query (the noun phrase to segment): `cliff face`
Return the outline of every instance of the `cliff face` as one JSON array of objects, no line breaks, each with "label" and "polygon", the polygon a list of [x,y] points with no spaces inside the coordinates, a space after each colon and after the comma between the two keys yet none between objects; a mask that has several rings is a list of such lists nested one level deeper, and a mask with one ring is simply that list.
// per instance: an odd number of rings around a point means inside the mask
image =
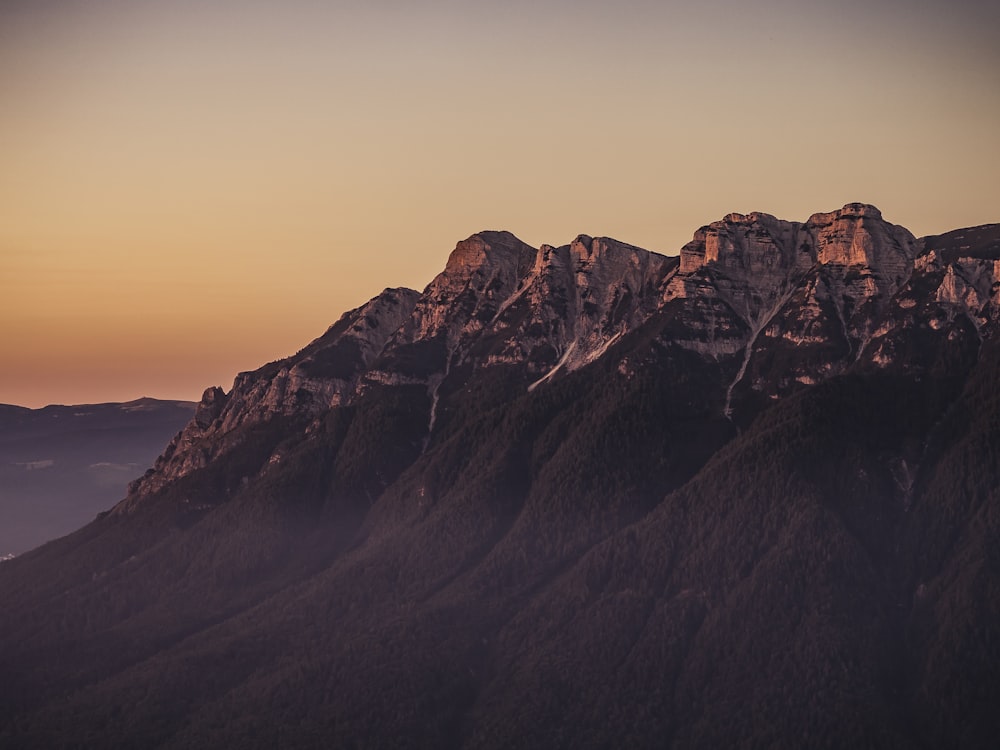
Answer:
[{"label": "cliff face", "polygon": [[898,289],[908,278],[921,245],[906,229],[885,222],[876,207],[851,203],[837,212],[815,214],[804,223],[782,221],[764,213],[734,214],[697,231],[694,240],[682,249],[680,271],[666,287],[664,301],[693,299],[708,311],[701,316],[688,318],[695,338],[678,340],[708,356],[721,357],[741,352],[740,364],[730,384],[726,410],[731,409],[733,391],[739,388],[753,359],[784,358],[788,350],[798,350],[797,362],[770,382],[758,367],[750,383],[752,389],[770,397],[787,394],[794,383],[811,384],[843,371],[861,357]]},{"label": "cliff face", "polygon": [[478,372],[495,368],[515,369],[520,387],[529,391],[605,357],[614,358],[623,374],[635,374],[650,357],[621,342],[630,334],[658,330],[655,340],[663,351],[685,350],[697,355],[709,381],[719,382],[715,409],[731,420],[742,401],[750,414],[762,400],[773,400],[866,363],[879,368],[911,365],[899,357],[927,326],[954,341],[973,333],[979,339],[996,318],[998,262],[953,238],[938,239],[948,250],[928,248],[904,228],[886,222],[876,207],[854,202],[835,212],[813,214],[806,222],[788,222],[763,213],[733,214],[699,229],[675,259],[607,238],[580,235],[567,245],[532,248],[507,232],[480,232],[457,244],[441,273],[421,292],[391,288],[343,318],[298,354],[238,377],[229,395],[218,388],[207,389],[197,415],[144,478],[134,483],[120,511],[133,507],[136,500],[203,466],[241,442],[240,429],[280,414],[316,418],[332,408],[349,406],[372,388],[413,386],[426,393],[424,445],[432,438],[444,398]]},{"label": "cliff face", "polygon": [[229,395],[217,387],[206,390],[196,417],[170,445],[149,473],[130,487],[130,497],[116,512],[131,510],[136,500],[204,466],[241,443],[241,430],[280,414],[313,417],[335,407],[346,407],[375,387],[419,386],[430,399],[425,423],[433,431],[441,385],[451,376],[455,382],[479,370],[503,365],[521,367],[532,387],[558,374],[576,369],[598,358],[608,347],[656,311],[659,283],[675,260],[605,238],[578,237],[568,246],[533,249],[506,232],[481,232],[457,244],[444,269],[421,294],[408,289],[388,289],[362,307],[348,313],[326,333],[294,356],[238,376]]},{"label": "cliff face", "polygon": [[136,499],[160,489],[179,478],[205,466],[240,443],[243,438],[240,429],[261,423],[279,414],[315,415],[349,402],[353,397],[361,377],[367,372],[390,338],[411,315],[418,298],[417,293],[407,289],[387,289],[366,304],[347,313],[325,333],[295,355],[238,376],[229,395],[219,387],[210,387],[204,393],[193,419],[170,443],[151,469],[129,486],[129,496],[114,512],[125,512],[132,508]]}]

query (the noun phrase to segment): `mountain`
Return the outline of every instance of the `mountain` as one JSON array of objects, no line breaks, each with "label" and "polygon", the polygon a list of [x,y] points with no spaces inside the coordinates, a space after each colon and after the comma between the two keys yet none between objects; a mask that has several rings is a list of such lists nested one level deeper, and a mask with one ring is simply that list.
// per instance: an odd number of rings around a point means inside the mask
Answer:
[{"label": "mountain", "polygon": [[163,445],[191,419],[195,403],[145,398],[130,402],[67,406],[48,406],[39,410],[0,404],[0,554],[19,554],[80,527],[122,497],[129,483],[151,465],[163,449]]},{"label": "mountain", "polygon": [[1000,733],[1000,550],[999,224],[918,239],[866,204],[853,204],[797,222],[737,213],[699,229],[677,258],[582,234],[566,246],[531,248],[507,232],[481,232],[460,243],[424,292],[389,288],[292,356],[238,376],[231,390],[208,388],[192,420],[116,506],[76,533],[0,565],[0,741],[16,747],[696,747],[741,746],[992,747]]}]

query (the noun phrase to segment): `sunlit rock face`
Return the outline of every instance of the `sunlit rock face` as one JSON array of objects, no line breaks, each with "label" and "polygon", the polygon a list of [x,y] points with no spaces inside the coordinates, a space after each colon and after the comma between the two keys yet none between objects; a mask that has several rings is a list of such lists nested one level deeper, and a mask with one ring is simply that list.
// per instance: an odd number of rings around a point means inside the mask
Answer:
[{"label": "sunlit rock face", "polygon": [[730,409],[733,395],[746,387],[771,399],[843,371],[857,360],[878,331],[880,319],[897,290],[908,278],[921,245],[907,230],[884,221],[877,208],[854,202],[835,212],[815,214],[804,223],[783,221],[765,213],[732,214],[699,230],[681,252],[680,270],[664,288],[664,305],[683,306],[689,337],[674,334],[676,343],[717,359],[734,356],[735,362],[726,408]]},{"label": "sunlit rock face", "polygon": [[[845,337],[860,341],[869,327],[859,319],[852,328],[847,325],[853,314],[874,298],[888,299],[908,276],[920,245],[906,229],[885,222],[876,208],[862,204],[850,204],[837,212],[814,214],[805,224],[783,221],[764,213],[733,214],[698,230],[693,240],[681,250],[680,271],[665,289],[665,300],[716,293],[751,331],[760,331],[797,292],[805,292],[806,304],[818,316],[828,302],[844,321]],[[807,328],[814,325],[815,317],[807,315],[801,321]],[[801,336],[808,338],[808,331],[800,331]],[[823,282],[810,284],[818,276]]]},{"label": "sunlit rock face", "polygon": [[342,318],[328,332],[294,356],[238,376],[229,395],[217,388],[207,390],[198,415],[170,445],[151,472],[133,484],[131,495],[148,494],[212,461],[240,444],[245,429],[278,415],[314,416],[336,407],[347,406],[372,388],[418,386],[427,393],[429,431],[433,426],[440,387],[447,378],[467,378],[474,371],[500,366],[522,367],[525,388],[589,363],[657,310],[660,281],[677,260],[609,239],[581,235],[567,246],[532,248],[507,232],[480,232],[457,244],[442,272],[421,292],[392,288]]},{"label": "sunlit rock face", "polygon": [[[256,371],[238,374],[229,395],[217,386],[205,390],[193,419],[169,444],[152,469],[130,486],[129,499],[150,493],[183,476],[203,467],[238,444],[243,438],[238,428],[262,423],[276,415],[318,415],[351,399],[359,380],[382,350],[386,341],[412,313],[418,294],[409,289],[387,289],[366,304],[346,314],[323,335],[292,357],[265,366]],[[127,502],[117,508],[122,511],[132,506]]]},{"label": "sunlit rock face", "polygon": [[508,232],[483,231],[457,243],[440,274],[421,292],[391,288],[344,316],[322,336],[293,356],[238,376],[230,393],[209,388],[194,420],[173,441],[151,471],[133,485],[130,497],[142,496],[208,464],[245,440],[246,429],[278,416],[314,420],[380,389],[405,388],[426,425],[423,445],[432,439],[448,400],[483,373],[504,371],[510,396],[531,392],[603,358],[611,358],[624,377],[631,377],[651,362],[681,358],[715,389],[720,412],[730,418],[857,366],[929,368],[930,339],[947,341],[953,358],[969,357],[996,321],[999,255],[991,227],[963,230],[971,234],[918,240],[904,228],[885,221],[876,207],[854,202],[837,211],[813,214],[806,222],[788,222],[765,213],[732,214],[699,229],[676,257],[661,255],[610,238],[579,235],[566,245],[531,247]]},{"label": "sunlit rock face", "polygon": [[519,282],[530,268],[536,251],[507,232],[482,232],[458,243],[451,254],[443,271],[428,286],[417,302],[414,312],[391,342],[395,346],[412,341],[432,339],[441,336],[454,340],[482,330],[494,316],[502,304],[516,291]]},{"label": "sunlit rock face", "polygon": [[927,373],[936,376],[944,376],[955,362],[967,364],[975,360],[984,341],[996,336],[997,320],[1000,313],[1000,225],[985,225],[921,240],[922,252],[915,260],[909,277],[891,299],[863,359],[881,367],[895,366],[918,376]]},{"label": "sunlit rock face", "polygon": [[567,246],[531,248],[508,233],[483,232],[457,244],[444,270],[423,292],[411,317],[390,340],[372,378],[381,383],[391,381],[391,373],[416,360],[422,362],[408,374],[430,382],[456,365],[479,368],[502,364],[525,364],[530,372],[543,375],[558,366],[568,372],[594,359],[614,340],[656,310],[656,287],[675,260],[612,240],[581,235]]},{"label": "sunlit rock face", "polygon": [[533,386],[562,372],[572,371],[596,359],[625,334],[649,318],[657,308],[657,286],[677,261],[610,239],[579,235],[570,244],[559,247],[544,245],[537,252],[531,271],[522,279],[519,290],[507,300],[490,327],[499,345],[492,355],[494,362],[511,363],[526,362],[534,379]]}]

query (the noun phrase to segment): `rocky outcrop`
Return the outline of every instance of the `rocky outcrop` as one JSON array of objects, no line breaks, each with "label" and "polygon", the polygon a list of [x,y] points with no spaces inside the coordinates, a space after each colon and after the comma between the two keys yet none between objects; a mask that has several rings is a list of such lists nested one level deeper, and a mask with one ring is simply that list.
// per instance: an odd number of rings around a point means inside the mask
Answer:
[{"label": "rocky outcrop", "polygon": [[[652,316],[658,308],[661,282],[678,261],[611,239],[581,235],[565,246],[532,248],[507,232],[480,232],[457,244],[444,269],[421,294],[407,289],[389,289],[359,309],[349,312],[325,334],[294,356],[238,376],[229,395],[217,388],[207,390],[198,415],[170,445],[150,472],[131,486],[130,497],[146,495],[201,467],[240,443],[242,429],[279,415],[318,415],[332,408],[348,405],[371,388],[416,385],[426,389],[429,398],[428,435],[433,431],[441,386],[447,380],[497,366],[523,366],[529,388],[594,361],[625,334]],[[461,376],[452,374],[459,365]]]},{"label": "rocky outcrop", "polygon": [[560,371],[572,371],[598,358],[617,340],[649,318],[657,308],[657,286],[677,261],[610,239],[579,235],[571,244],[559,247],[543,245],[538,251],[531,271],[523,280],[517,293],[504,304],[492,323],[492,332],[498,343],[491,355],[493,362],[526,363],[531,373],[539,376],[530,387],[535,387]]},{"label": "rocky outcrop", "polygon": [[[716,359],[739,354],[726,398],[725,412],[731,413],[733,396],[749,371],[751,389],[771,397],[780,396],[801,385],[814,383],[850,367],[877,333],[878,321],[898,289],[907,281],[921,245],[906,229],[885,222],[876,207],[854,202],[835,212],[814,214],[804,223],[782,221],[766,213],[732,214],[699,230],[682,250],[679,272],[665,285],[664,306],[681,306],[687,330],[673,334],[674,343]],[[773,368],[775,358],[788,360],[777,378],[764,372]],[[795,349],[806,356],[790,357],[789,349]]]},{"label": "rocky outcrop", "polygon": [[[807,290],[808,304],[818,313],[829,303],[848,329],[849,317],[873,298],[887,300],[908,277],[920,248],[915,238],[906,229],[886,223],[875,207],[856,203],[835,212],[815,214],[804,223],[781,221],[766,213],[730,214],[723,220],[699,229],[691,243],[682,248],[679,273],[668,283],[663,300],[709,295],[720,297],[753,335],[761,330],[797,292],[804,291],[818,274],[823,282]],[[843,333],[855,342],[864,338],[868,329],[862,321],[855,321],[855,325]]]},{"label": "rocky outcrop", "polygon": [[[207,390],[195,417],[167,449],[154,468],[132,486],[129,497],[145,495],[205,465],[240,442],[242,429],[278,416],[318,417],[331,409],[349,405],[374,388],[413,387],[426,394],[426,443],[434,433],[440,402],[481,371],[503,366],[517,372],[524,389],[530,391],[603,357],[631,333],[646,327],[663,356],[695,356],[706,372],[705,381],[727,384],[719,399],[724,414],[732,417],[739,404],[777,398],[847,370],[858,362],[885,368],[905,357],[916,329],[943,330],[954,337],[970,332],[981,341],[996,318],[1000,246],[989,226],[919,242],[906,229],[886,222],[875,207],[854,202],[837,211],[815,214],[804,222],[787,222],[765,213],[733,214],[699,229],[675,259],[607,238],[580,235],[567,245],[531,247],[508,232],[483,231],[457,243],[441,273],[421,292],[391,288],[344,316],[324,334],[295,355],[238,376],[228,396],[219,387]],[[627,347],[619,349],[620,371],[627,376],[641,366]]]},{"label": "rocky outcrop", "polygon": [[293,356],[238,375],[228,396],[219,386],[205,390],[193,419],[170,443],[151,469],[130,485],[128,498],[116,508],[116,512],[126,512],[135,505],[136,499],[158,490],[179,478],[203,467],[242,442],[241,428],[261,423],[277,415],[316,415],[350,400],[362,375],[369,369],[391,335],[410,317],[419,295],[410,289],[387,289],[366,304],[347,313],[324,334]]},{"label": "rocky outcrop", "polygon": [[477,368],[506,364],[524,364],[535,374],[549,372],[557,365],[569,371],[595,359],[621,333],[649,317],[657,307],[656,288],[668,268],[677,261],[612,239],[581,235],[568,245],[532,248],[506,232],[481,232],[457,244],[443,272],[431,282],[416,305],[411,319],[393,336],[370,379],[382,383],[400,379],[400,375],[428,381],[444,376],[453,364],[465,364]]},{"label": "rocky outcrop", "polygon": [[915,261],[909,279],[894,295],[861,359],[879,367],[897,366],[916,375],[923,373],[939,374],[954,362],[965,362],[967,366],[976,359],[984,341],[996,335],[997,322],[1000,317],[1000,225],[987,225],[922,239],[923,252]]}]

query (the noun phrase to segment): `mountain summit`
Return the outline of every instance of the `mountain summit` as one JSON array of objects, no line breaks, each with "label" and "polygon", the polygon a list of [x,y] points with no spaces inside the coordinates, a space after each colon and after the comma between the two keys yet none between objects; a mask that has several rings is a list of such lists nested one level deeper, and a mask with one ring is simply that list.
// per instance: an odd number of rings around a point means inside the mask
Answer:
[{"label": "mountain summit", "polygon": [[[700,395],[717,402],[716,411],[732,420],[736,401],[746,401],[749,418],[761,397],[772,399],[842,373],[860,361],[882,368],[892,365],[914,300],[903,287],[931,283],[935,303],[952,321],[957,314],[977,329],[992,317],[997,303],[990,287],[995,274],[952,264],[952,275],[938,279],[932,251],[915,264],[923,244],[904,228],[886,223],[876,207],[854,202],[835,212],[815,214],[804,223],[782,221],[765,213],[733,214],[698,230],[676,259],[613,240],[580,235],[566,246],[531,248],[508,232],[484,231],[456,244],[443,271],[422,292],[391,288],[344,316],[321,337],[293,356],[238,377],[229,396],[217,388],[207,390],[197,417],[173,443],[148,476],[134,485],[124,511],[140,497],[205,464],[229,446],[226,435],[279,414],[318,417],[333,408],[349,407],[373,388],[394,387],[414,393],[413,410],[424,412],[423,446],[428,448],[451,402],[441,396],[460,392],[468,382],[493,370],[509,384],[511,395],[532,390],[609,354],[626,373],[645,349],[633,350],[639,338],[653,337],[655,351],[681,349],[698,354],[695,366],[718,385]],[[981,277],[966,303],[949,290],[969,273]],[[959,325],[953,336],[970,334]]]},{"label": "mountain summit", "polygon": [[791,223],[763,213],[733,214],[699,229],[674,258],[606,238],[580,235],[566,245],[532,248],[507,232],[482,231],[457,244],[441,273],[422,291],[388,288],[294,355],[237,377],[231,390],[208,388],[193,418],[121,502],[77,533],[0,566],[2,669],[0,740],[20,746],[353,746],[478,747],[816,745],[901,747],[990,746],[1000,732],[1000,571],[994,550],[1000,540],[1000,397],[997,393],[1000,224],[918,239],[863,203]]}]

